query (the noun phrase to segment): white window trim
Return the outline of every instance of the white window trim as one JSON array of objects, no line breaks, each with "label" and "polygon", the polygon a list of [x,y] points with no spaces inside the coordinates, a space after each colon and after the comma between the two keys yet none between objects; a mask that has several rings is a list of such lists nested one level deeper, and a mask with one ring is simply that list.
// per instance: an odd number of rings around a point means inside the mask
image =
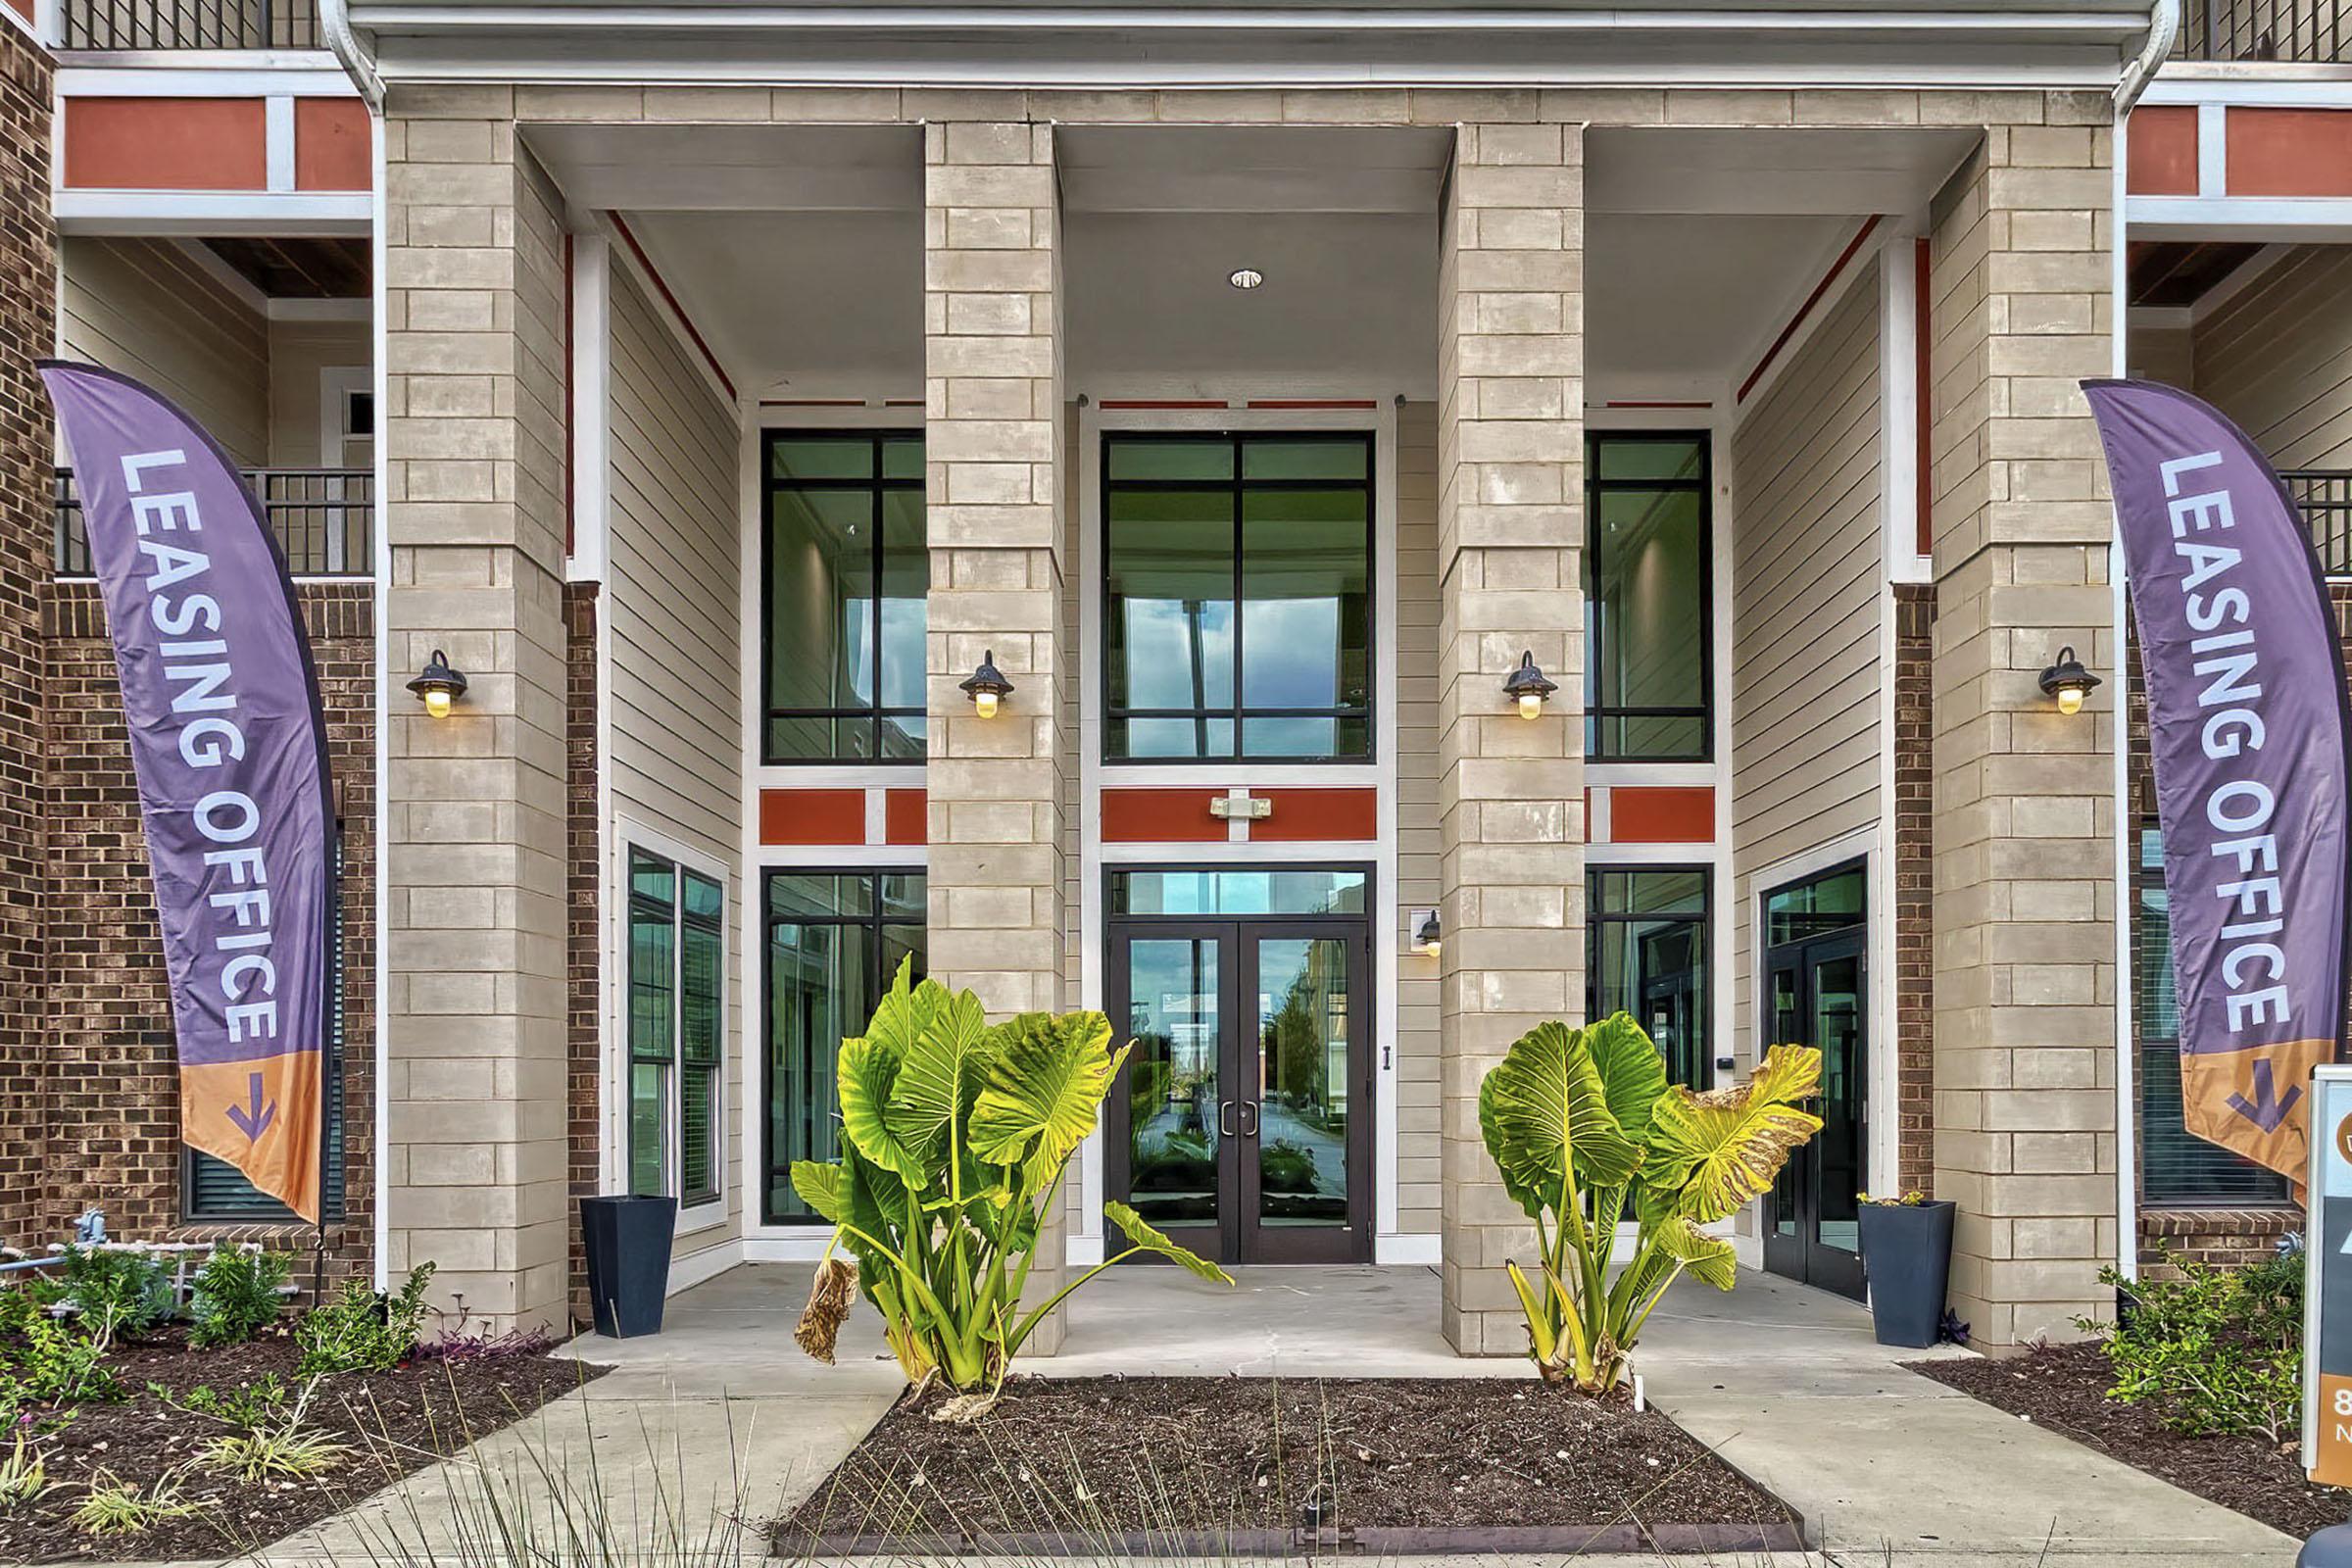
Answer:
[{"label": "white window trim", "polygon": [[[630,1091],[627,1030],[629,857],[633,849],[662,857],[681,871],[690,870],[717,883],[721,890],[719,946],[722,956],[729,949],[728,911],[734,901],[730,876],[717,860],[628,814],[613,814],[608,885],[615,895],[608,901],[612,985],[606,987],[604,1069],[608,1122],[604,1162],[608,1191],[627,1191]],[[663,1188],[679,1200],[677,1237],[699,1234],[726,1222],[731,1189],[725,1137],[730,1113],[727,1046],[732,1021],[728,1004],[728,976],[722,973],[718,990],[718,1033],[720,1057],[715,1069],[710,1128],[717,1145],[712,1195],[689,1204],[678,1191],[682,1112],[677,1077],[683,1065],[682,1029],[674,1039],[666,1113],[671,1134],[664,1151]],[[683,965],[683,940],[673,946],[673,964]],[[682,929],[684,908],[682,888],[674,904]],[[672,993],[683,1001],[681,976]]]}]

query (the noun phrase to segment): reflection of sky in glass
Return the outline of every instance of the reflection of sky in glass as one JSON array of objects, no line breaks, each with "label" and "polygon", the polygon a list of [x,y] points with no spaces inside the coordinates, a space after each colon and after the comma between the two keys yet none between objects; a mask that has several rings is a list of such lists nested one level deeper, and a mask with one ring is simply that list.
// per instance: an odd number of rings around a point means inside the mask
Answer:
[{"label": "reflection of sky in glass", "polygon": [[1263,758],[1327,757],[1339,752],[1337,719],[1297,716],[1273,717],[1250,717],[1245,721],[1243,752],[1246,756]]},{"label": "reflection of sky in glass", "polygon": [[1336,707],[1345,702],[1340,692],[1339,605],[1336,597],[1250,601],[1244,610],[1244,638],[1247,657],[1244,699],[1251,708]]},{"label": "reflection of sky in glass", "polygon": [[871,700],[872,639],[872,605],[868,599],[854,597],[843,600],[842,624],[838,645],[840,662],[834,706],[863,706]]},{"label": "reflection of sky in glass", "polygon": [[1230,600],[1188,601],[1129,598],[1121,601],[1125,622],[1125,671],[1128,707],[1139,709],[1185,709],[1233,706],[1233,608]]},{"label": "reflection of sky in glass", "polygon": [[883,647],[881,707],[923,709],[926,701],[924,662],[926,600],[919,598],[886,598],[881,605]]}]

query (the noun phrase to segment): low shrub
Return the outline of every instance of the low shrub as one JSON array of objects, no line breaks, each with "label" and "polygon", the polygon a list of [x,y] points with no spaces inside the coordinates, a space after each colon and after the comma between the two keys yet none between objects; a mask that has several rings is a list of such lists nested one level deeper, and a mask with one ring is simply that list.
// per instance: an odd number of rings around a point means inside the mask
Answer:
[{"label": "low shrub", "polygon": [[15,1420],[32,1405],[54,1405],[118,1398],[122,1391],[106,1361],[108,1343],[103,1310],[96,1319],[60,1317],[51,1309],[58,1293],[54,1286],[23,1287],[0,1292],[0,1419]]},{"label": "low shrub", "polygon": [[206,1348],[248,1341],[276,1321],[280,1308],[278,1289],[291,1274],[292,1260],[288,1255],[218,1246],[194,1276],[190,1285],[191,1348]]},{"label": "low shrub", "polygon": [[102,1348],[118,1336],[136,1338],[154,1331],[172,1318],[174,1303],[171,1274],[162,1262],[148,1253],[124,1249],[74,1245],[63,1250],[60,1267],[64,1300]]},{"label": "low shrub", "polygon": [[417,1348],[425,1311],[423,1297],[435,1267],[430,1261],[414,1269],[398,1293],[375,1292],[363,1279],[347,1279],[338,1295],[302,1316],[294,1332],[301,1352],[297,1370],[304,1378],[357,1371],[389,1372],[408,1360]]},{"label": "low shrub", "polygon": [[2294,1253],[2234,1270],[2176,1257],[2168,1250],[2160,1256],[2178,1275],[2128,1280],[2116,1269],[2103,1270],[2101,1281],[2126,1293],[2126,1304],[2114,1325],[2078,1318],[2078,1327],[2106,1334],[2102,1348],[2118,1377],[2108,1396],[2127,1402],[2151,1404],[2166,1427],[2186,1435],[2255,1436],[2277,1446],[2299,1429],[2302,1376],[2302,1258]]}]

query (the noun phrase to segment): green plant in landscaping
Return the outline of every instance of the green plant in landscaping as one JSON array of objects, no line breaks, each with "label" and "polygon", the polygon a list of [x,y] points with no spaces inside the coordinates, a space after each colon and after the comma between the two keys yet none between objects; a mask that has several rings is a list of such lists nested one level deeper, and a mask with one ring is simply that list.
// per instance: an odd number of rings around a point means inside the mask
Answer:
[{"label": "green plant in landscaping", "polygon": [[2258,1436],[2277,1446],[2300,1430],[2303,1362],[2302,1328],[2303,1259],[2293,1254],[2232,1270],[2176,1256],[2166,1248],[2157,1261],[2178,1271],[2177,1277],[2128,1280],[2114,1267],[2101,1271],[2101,1282],[2127,1292],[2130,1303],[2115,1325],[2078,1318],[2078,1327],[2106,1335],[2102,1348],[2118,1377],[2108,1396],[2126,1402],[2149,1402],[2165,1426],[2182,1434]]},{"label": "green plant in landscaping", "polygon": [[[325,1473],[339,1467],[351,1451],[348,1446],[304,1423],[308,1405],[320,1380],[314,1376],[290,1408],[284,1408],[284,1391],[275,1387],[275,1399],[237,1405],[238,1417],[217,1415],[238,1429],[210,1441],[199,1452],[198,1464],[253,1482],[274,1477],[302,1478]],[[219,1401],[221,1408],[231,1408],[230,1401]]]},{"label": "green plant in landscaping", "polygon": [[346,1279],[338,1295],[303,1315],[294,1332],[301,1352],[296,1370],[305,1377],[358,1371],[383,1372],[395,1369],[413,1355],[421,1332],[425,1309],[423,1298],[435,1266],[429,1261],[413,1270],[398,1293],[378,1293],[360,1278]]},{"label": "green plant in landscaping", "polygon": [[[1647,1316],[1669,1284],[1684,1271],[1724,1291],[1734,1288],[1736,1269],[1732,1242],[1700,1231],[1769,1190],[1790,1153],[1819,1131],[1822,1121],[1795,1103],[1817,1092],[1821,1057],[1814,1048],[1776,1044],[1745,1084],[1702,1095],[1667,1083],[1659,1051],[1629,1014],[1619,1013],[1587,1029],[1546,1022],[1521,1037],[1480,1085],[1479,1117],[1485,1145],[1506,1191],[1536,1223],[1539,1256],[1533,1279],[1515,1260],[1505,1265],[1523,1307],[1533,1358],[1544,1376],[1597,1396],[1616,1386]],[[1629,1201],[1639,1227],[1630,1260],[1612,1268],[1612,1246]]]},{"label": "green plant in landscaping", "polygon": [[192,1348],[205,1348],[247,1341],[276,1322],[280,1308],[278,1290],[291,1274],[292,1258],[285,1254],[240,1249],[219,1245],[191,1279],[189,1303],[192,1325],[188,1339]]},{"label": "green plant in landscaping", "polygon": [[0,1292],[0,1414],[13,1419],[29,1404],[64,1404],[120,1397],[121,1386],[106,1361],[112,1319],[104,1309],[94,1318],[64,1318],[51,1309],[60,1292],[54,1285],[44,1284],[37,1289],[22,1288]]},{"label": "green plant in landscaping", "polygon": [[[904,962],[863,1035],[843,1041],[837,1061],[843,1154],[839,1163],[795,1162],[791,1175],[796,1192],[836,1228],[832,1241],[856,1258],[855,1282],[885,1317],[888,1342],[911,1383],[938,1378],[961,1394],[993,1386],[1046,1314],[1110,1264],[1144,1251],[1167,1256],[1201,1278],[1231,1283],[1230,1277],[1153,1229],[1124,1203],[1105,1204],[1105,1214],[1131,1245],[1024,1312],[1020,1304],[1047,1206],[1058,1201],[1066,1163],[1096,1123],[1098,1111],[1131,1048],[1110,1049],[1110,1023],[1101,1012],[1026,1013],[992,1028],[971,992],[952,993],[935,980],[910,984],[910,964]],[[849,1306],[853,1272],[829,1249],[796,1337],[809,1354],[827,1362]]]},{"label": "green plant in landscaping", "polygon": [[62,1250],[60,1266],[64,1299],[88,1328],[91,1338],[104,1347],[118,1334],[134,1338],[150,1333],[171,1319],[174,1305],[171,1274],[160,1260],[149,1254],[127,1249],[74,1245]]},{"label": "green plant in landscaping", "polygon": [[5,1460],[0,1460],[0,1512],[36,1502],[57,1485],[48,1479],[43,1452],[34,1446],[35,1435],[26,1424],[18,1423],[13,1450]]},{"label": "green plant in landscaping", "polygon": [[1924,1191],[1914,1189],[1895,1196],[1875,1196],[1866,1192],[1856,1193],[1857,1202],[1881,1206],[1922,1206],[1928,1201]]},{"label": "green plant in landscaping", "polygon": [[170,1475],[160,1479],[146,1492],[102,1470],[90,1481],[87,1494],[72,1514],[72,1523],[86,1534],[105,1537],[138,1534],[162,1520],[191,1516],[205,1511],[212,1505],[204,1501],[182,1497],[177,1481]]},{"label": "green plant in landscaping", "polygon": [[253,1429],[270,1424],[281,1417],[290,1394],[275,1373],[266,1373],[261,1380],[222,1393],[201,1385],[178,1396],[161,1383],[149,1383],[148,1392],[162,1402],[243,1429]]}]

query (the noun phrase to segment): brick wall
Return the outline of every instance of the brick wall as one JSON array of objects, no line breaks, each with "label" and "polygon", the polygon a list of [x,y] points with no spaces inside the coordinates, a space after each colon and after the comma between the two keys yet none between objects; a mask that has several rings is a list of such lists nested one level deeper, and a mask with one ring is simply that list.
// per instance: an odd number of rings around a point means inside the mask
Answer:
[{"label": "brick wall", "polygon": [[598,830],[597,662],[599,584],[573,582],[565,587],[567,739],[568,750],[566,837],[568,848],[566,961],[569,979],[567,1028],[568,1180],[572,1200],[567,1217],[567,1292],[575,1320],[586,1322],[590,1313],[577,1199],[600,1192],[599,1125],[600,970],[600,850]]},{"label": "brick wall", "polygon": [[[52,1241],[87,1206],[102,1207],[115,1234],[138,1239],[257,1238],[308,1251],[308,1227],[182,1225],[178,1084],[167,976],[112,649],[95,583],[54,580],[41,586],[45,731],[38,751],[46,825],[42,918],[50,953],[43,1049],[48,1080],[38,1122],[47,1131],[43,1174],[7,1239],[20,1244]],[[327,718],[329,760],[343,834],[345,1213],[325,1234],[333,1268],[360,1268],[370,1261],[374,1190],[374,656],[371,585],[305,583],[299,589]]]},{"label": "brick wall", "polygon": [[55,237],[49,212],[51,64],[17,28],[0,26],[0,886],[12,891],[0,904],[0,1238],[19,1236],[40,1208],[40,1174],[46,1167],[41,896],[45,792],[37,771],[43,714],[36,696],[41,669],[39,587],[49,572],[51,418],[31,362],[53,351],[55,340]]},{"label": "brick wall", "polygon": [[1933,844],[1934,777],[1932,748],[1934,585],[1923,583],[1893,584],[1895,626],[1893,682],[1895,1028],[1896,1045],[1898,1178],[1901,1191],[1934,1191],[1934,1058]]}]

